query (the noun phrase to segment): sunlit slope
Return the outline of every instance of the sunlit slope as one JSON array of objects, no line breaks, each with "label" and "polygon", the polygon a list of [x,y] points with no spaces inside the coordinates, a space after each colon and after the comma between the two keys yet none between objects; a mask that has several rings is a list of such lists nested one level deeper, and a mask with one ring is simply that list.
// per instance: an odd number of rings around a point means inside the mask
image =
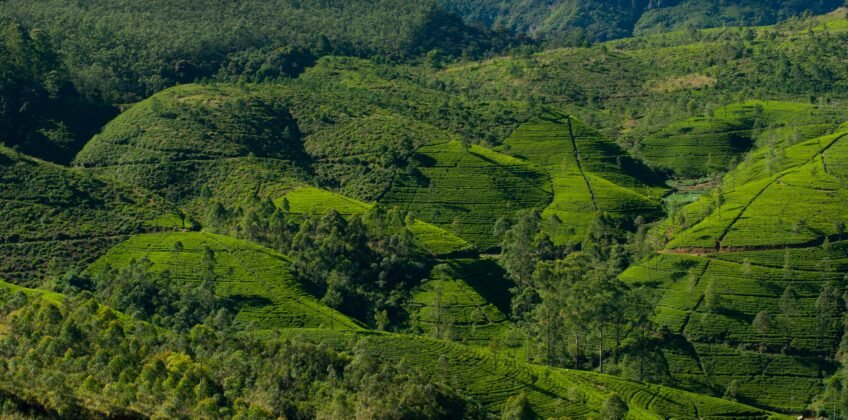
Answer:
[{"label": "sunlit slope", "polygon": [[85,146],[73,163],[110,177],[141,186],[191,208],[200,206],[200,195],[205,186],[211,197],[230,205],[237,204],[255,194],[265,195],[280,191],[304,178],[307,171],[308,159],[303,147],[298,127],[281,96],[281,88],[260,89],[254,86],[211,85],[185,85],[168,89],[134,105],[111,122]]},{"label": "sunlit slope", "polygon": [[200,282],[203,271],[201,263],[206,246],[213,251],[216,263],[215,271],[218,283],[216,292],[237,314],[236,320],[256,328],[269,329],[296,327],[321,327],[331,329],[359,329],[358,324],[345,316],[323,305],[314,297],[306,292],[294,279],[290,271],[291,262],[285,256],[252,243],[214,234],[199,232],[175,232],[135,236],[115,247],[88,268],[87,273],[94,275],[108,267],[119,269],[128,266],[131,261],[146,258],[153,263],[152,271],[161,273],[167,270],[174,282]]},{"label": "sunlit slope", "polygon": [[420,147],[414,157],[421,163],[415,174],[409,174],[397,180],[390,191],[382,198],[381,202],[414,212],[417,217],[458,234],[462,238],[483,249],[497,245],[498,241],[494,234],[494,225],[499,217],[524,209],[535,208],[542,209],[548,205],[552,196],[550,182],[546,174],[529,162],[474,145],[466,149],[458,140]]},{"label": "sunlit slope", "polygon": [[721,107],[711,111],[705,116],[696,117],[673,123],[646,137],[640,144],[640,153],[647,162],[658,167],[668,169],[681,176],[702,176],[712,172],[724,170],[741,159],[743,154],[753,147],[758,139],[780,143],[798,142],[823,135],[835,127],[840,111],[833,107],[789,102],[767,101],[756,101],[752,100]]},{"label": "sunlit slope", "polygon": [[[335,211],[343,216],[362,215],[374,206],[373,204],[367,203],[325,190],[312,187],[299,187],[274,201],[280,207],[284,200],[288,204],[290,213],[296,215],[321,215],[331,210]],[[458,252],[471,251],[472,245],[452,232],[421,220],[416,219],[408,228],[420,246],[433,255],[447,255]]]},{"label": "sunlit slope", "polygon": [[562,417],[583,418],[597,415],[604,400],[612,393],[616,393],[626,400],[630,409],[629,418],[769,418],[771,413],[737,403],[654,385],[647,385],[593,373],[544,367],[517,361],[504,355],[473,349],[463,345],[427,338],[393,334],[363,334],[330,332],[326,330],[287,330],[293,336],[322,342],[340,350],[348,349],[352,341],[358,350],[386,362],[402,362],[446,379],[463,393],[471,396],[484,405],[489,411],[498,412],[509,398],[522,392],[526,394],[535,414],[542,418]]},{"label": "sunlit slope", "polygon": [[[659,255],[626,270],[621,279],[635,285],[647,285],[655,290],[657,321],[685,339],[686,346],[666,349],[669,372],[694,390],[715,389],[720,392],[735,381],[742,401],[784,410],[799,410],[823,389],[823,380],[836,368],[827,357],[837,350],[842,332],[842,317],[845,310],[840,301],[848,268],[848,238],[845,234],[848,173],[844,169],[848,163],[848,146],[845,130],[777,150],[755,150],[749,159],[722,178],[721,193],[704,197],[682,209],[683,230],[671,229],[668,221],[659,227],[673,236],[666,249]],[[755,327],[754,319],[765,310],[771,321]]]},{"label": "sunlit slope", "polygon": [[45,275],[59,275],[90,262],[116,243],[137,232],[179,228],[183,227],[183,221],[173,206],[141,189],[93,176],[85,172],[48,163],[19,154],[0,146],[0,220],[0,275],[8,280],[38,285]]},{"label": "sunlit slope", "polygon": [[[741,166],[724,177],[721,203],[708,196],[684,209],[696,223],[690,228],[675,236],[668,248],[781,248],[785,246],[800,247],[820,244],[826,239],[835,240],[839,234],[839,222],[848,222],[844,209],[848,201],[848,192],[844,184],[848,177],[848,140],[848,130],[807,141],[787,148],[781,152],[777,163],[769,165],[769,157],[754,152],[752,162]],[[708,208],[712,211],[698,222],[700,209]]]},{"label": "sunlit slope", "polygon": [[525,159],[546,170],[551,177],[554,196],[551,204],[544,209],[543,217],[549,219],[555,216],[559,220],[554,223],[546,223],[549,233],[559,242],[580,239],[599,213],[607,213],[628,225],[640,215],[648,219],[657,217],[662,213],[659,197],[664,189],[657,186],[652,174],[648,169],[632,160],[618,146],[576,119],[561,114],[548,114],[544,117],[522,125],[506,140],[504,150],[514,157]]}]

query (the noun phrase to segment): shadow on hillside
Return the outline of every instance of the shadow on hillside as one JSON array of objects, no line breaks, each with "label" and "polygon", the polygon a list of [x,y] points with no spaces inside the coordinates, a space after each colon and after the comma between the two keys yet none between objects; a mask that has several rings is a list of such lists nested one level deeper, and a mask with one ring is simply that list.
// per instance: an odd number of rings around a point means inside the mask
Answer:
[{"label": "shadow on hillside", "polygon": [[494,260],[482,259],[483,260],[463,261],[452,261],[451,265],[458,277],[464,280],[481,296],[505,314],[509,314],[511,310],[511,298],[510,289],[516,285],[506,277],[506,272]]}]

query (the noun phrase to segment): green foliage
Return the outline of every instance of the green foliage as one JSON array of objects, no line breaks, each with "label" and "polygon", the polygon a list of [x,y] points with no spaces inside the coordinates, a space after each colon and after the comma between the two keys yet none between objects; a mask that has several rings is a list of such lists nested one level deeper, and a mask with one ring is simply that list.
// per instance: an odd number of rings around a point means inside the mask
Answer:
[{"label": "green foliage", "polygon": [[67,163],[97,127],[114,114],[109,108],[95,106],[82,100],[69,80],[61,59],[54,49],[48,35],[42,31],[28,29],[7,18],[0,17],[0,136],[7,146],[14,147],[23,152],[53,161]]},{"label": "green foliage", "polygon": [[505,142],[505,152],[515,157],[525,159],[545,169],[551,178],[554,198],[542,214],[547,232],[558,243],[581,240],[599,212],[606,212],[625,224],[630,224],[636,217],[655,218],[661,213],[658,197],[664,189],[658,186],[656,177],[646,168],[628,157],[623,150],[600,134],[573,118],[557,114],[548,114],[543,117],[520,126]]},{"label": "green foliage", "polygon": [[490,26],[526,32],[549,39],[578,45],[587,41],[621,38],[631,35],[694,28],[769,24],[805,13],[821,13],[830,11],[842,5],[839,0],[808,2],[801,3],[790,1],[730,1],[719,4],[703,0],[689,0],[666,3],[655,3],[644,0],[629,2],[618,2],[606,0],[543,2],[528,0],[514,0],[498,2],[490,2],[482,0],[441,0],[443,4],[470,20],[478,21]]},{"label": "green foliage", "polygon": [[443,12],[433,0],[412,3],[393,0],[344,2],[329,3],[316,0],[279,0],[234,4],[200,0],[185,4],[151,3],[134,0],[123,0],[119,3],[99,1],[82,4],[53,1],[36,5],[25,1],[4,2],[0,10],[3,15],[13,15],[31,27],[41,29],[58,47],[58,53],[66,57],[71,78],[83,93],[110,102],[129,102],[140,97],[146,97],[168,86],[214,77],[266,80],[282,76],[296,76],[311,64],[314,55],[330,54],[368,56],[393,59],[407,59],[438,49],[453,56],[479,57],[490,51],[504,48],[510,41],[506,34],[498,34],[465,25],[461,19]]},{"label": "green foliage", "polygon": [[140,318],[166,324],[174,323],[189,328],[208,313],[223,307],[233,313],[237,323],[264,329],[291,327],[322,327],[338,329],[360,328],[355,322],[333,310],[323,306],[296,281],[291,272],[293,263],[288,257],[251,243],[209,233],[179,233],[175,232],[134,236],[112,249],[88,268],[85,273],[94,280],[96,294],[103,302],[133,315],[140,311]]},{"label": "green foliage", "polygon": [[402,363],[385,363],[362,351],[344,354],[297,339],[261,339],[237,334],[220,314],[210,317],[186,334],[177,334],[127,317],[83,294],[59,304],[43,299],[33,290],[11,292],[0,283],[0,324],[10,329],[1,329],[0,391],[26,403],[40,414],[68,417],[133,416],[171,417],[176,416],[256,418],[338,416],[353,414],[373,418],[445,417],[451,413],[466,413],[474,417],[476,408],[443,381]]},{"label": "green foliage", "polygon": [[483,249],[491,247],[498,243],[491,229],[500,216],[524,209],[544,207],[550,199],[550,185],[543,173],[527,162],[474,145],[466,150],[456,141],[445,143],[436,143],[419,148],[415,157],[421,164],[416,175],[409,175],[398,179],[381,202],[400,206],[408,211],[414,211],[417,217],[458,234],[462,238]]},{"label": "green foliage", "polygon": [[[328,211],[332,210],[347,218],[356,215],[363,215],[373,208],[373,205],[324,190],[311,187],[297,188],[276,200],[277,206],[296,217],[301,217],[314,214],[324,214]],[[447,255],[468,251],[472,247],[469,243],[452,233],[429,223],[416,219],[410,212],[405,219],[406,228],[414,235],[415,242],[433,255]],[[288,210],[283,207],[283,202],[288,203]]]},{"label": "green foliage", "polygon": [[70,169],[25,156],[8,149],[0,148],[0,211],[4,215],[0,220],[1,252],[3,256],[0,270],[6,278],[26,284],[40,284],[46,275],[56,276],[89,263],[116,243],[137,232],[184,227],[184,222],[176,209],[159,198],[141,189],[91,175],[82,171]]}]

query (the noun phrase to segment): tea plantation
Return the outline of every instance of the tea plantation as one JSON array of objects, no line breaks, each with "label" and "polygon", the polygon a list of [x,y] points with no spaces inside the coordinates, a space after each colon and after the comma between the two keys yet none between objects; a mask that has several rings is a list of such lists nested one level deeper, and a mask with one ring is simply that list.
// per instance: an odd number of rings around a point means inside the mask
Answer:
[{"label": "tea plantation", "polygon": [[[692,226],[676,234],[661,254],[626,271],[621,277],[627,283],[649,285],[655,292],[656,320],[689,342],[688,348],[670,348],[666,352],[669,369],[681,382],[697,389],[705,386],[725,389],[733,381],[741,400],[782,410],[800,409],[810,403],[823,388],[825,379],[836,367],[828,356],[838,347],[843,328],[841,319],[844,309],[840,304],[822,299],[828,284],[842,284],[846,275],[844,231],[846,199],[843,174],[825,167],[830,161],[835,169],[844,165],[845,131],[833,133],[784,148],[785,159],[768,169],[762,151],[753,152],[751,159],[724,177],[720,204],[712,197],[704,197],[683,209],[686,219],[695,219]],[[773,317],[766,327],[755,327],[754,320],[764,310]],[[710,213],[698,222],[703,209],[711,207]]]},{"label": "tea plantation", "polygon": [[206,248],[211,249],[216,261],[215,272],[218,277],[215,293],[227,302],[228,306],[237,313],[236,320],[259,328],[322,327],[330,329],[359,329],[358,323],[323,305],[315,298],[303,290],[290,273],[290,262],[285,256],[251,243],[209,233],[192,232],[188,233],[171,232],[135,236],[115,247],[88,268],[87,272],[94,275],[108,267],[119,268],[126,267],[131,261],[145,258],[153,263],[152,271],[157,272],[169,271],[171,280],[179,282],[200,282],[202,254]]},{"label": "tea plantation", "polygon": [[607,213],[629,225],[636,217],[657,218],[661,213],[659,197],[666,189],[659,186],[648,169],[632,160],[615,144],[574,118],[552,113],[541,119],[520,126],[505,142],[504,148],[509,155],[527,160],[545,169],[551,178],[553,187],[553,200],[545,209],[543,217],[559,221],[548,225],[549,234],[559,242],[581,238],[599,213]]},{"label": "tea plantation", "polygon": [[3,215],[0,219],[0,275],[8,280],[35,285],[38,278],[49,273],[53,274],[89,263],[115,244],[138,232],[183,228],[185,223],[177,208],[143,189],[28,157],[6,148],[0,148],[0,203]]},{"label": "tea plantation", "polygon": [[[362,215],[374,205],[350,198],[328,191],[312,187],[299,187],[274,201],[280,207],[284,201],[289,207],[289,212],[294,215],[322,215],[328,211],[333,210],[346,217],[354,215]],[[444,256],[460,252],[471,251],[472,247],[469,243],[449,231],[420,220],[415,220],[408,228],[422,247],[433,255]]]},{"label": "tea plantation", "polygon": [[417,338],[395,334],[335,333],[324,330],[289,330],[284,332],[293,337],[325,343],[344,350],[353,341],[358,350],[378,359],[422,367],[441,376],[479,401],[490,411],[496,412],[500,410],[504,401],[518,394],[525,394],[535,416],[544,418],[557,417],[583,417],[596,416],[605,398],[615,392],[626,400],[632,418],[780,418],[774,414],[736,403],[654,385],[645,385],[598,374],[571,370],[548,368],[518,361],[502,355],[430,338]]},{"label": "tea plantation", "polygon": [[481,249],[486,249],[497,245],[498,241],[494,236],[493,226],[499,217],[522,209],[543,208],[549,203],[552,193],[551,184],[546,174],[535,166],[525,161],[475,145],[467,149],[458,141],[430,144],[418,149],[415,158],[422,164],[418,169],[419,173],[404,176],[396,181],[391,189],[380,201],[385,204],[398,206],[415,213],[417,217],[453,232]]},{"label": "tea plantation", "polygon": [[834,128],[841,109],[825,106],[821,107],[809,104],[768,101],[747,101],[712,110],[708,117],[696,117],[673,123],[646,137],[640,144],[640,150],[647,163],[670,170],[679,175],[690,177],[702,176],[714,171],[730,167],[741,158],[742,154],[754,146],[755,139],[775,137],[778,142],[800,141],[818,137]]},{"label": "tea plantation", "polygon": [[[496,25],[497,17],[473,14],[475,0],[457,7],[485,23],[464,21],[432,0],[397,7],[397,0],[282,0],[264,5],[193,0],[181,5],[133,0],[50,2],[54,7],[11,0],[0,5],[0,185],[0,418],[62,418],[387,419],[478,418],[697,419],[848,418],[848,66],[848,6],[817,17],[730,0],[681,9],[663,2],[633,2],[633,9],[650,9],[634,37],[596,43],[621,17],[585,2],[553,2],[544,29],[518,25],[520,34]],[[520,14],[531,2],[521,0],[496,7]],[[727,23],[781,21],[774,26],[734,27]]]}]

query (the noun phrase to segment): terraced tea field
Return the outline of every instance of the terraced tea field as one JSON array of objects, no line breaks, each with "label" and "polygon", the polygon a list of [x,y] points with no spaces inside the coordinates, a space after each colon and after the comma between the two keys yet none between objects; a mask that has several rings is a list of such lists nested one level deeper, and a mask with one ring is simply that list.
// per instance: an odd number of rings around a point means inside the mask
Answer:
[{"label": "terraced tea field", "polygon": [[754,145],[757,138],[775,138],[778,144],[791,141],[797,142],[822,136],[836,127],[841,111],[833,107],[788,102],[766,101],[747,101],[722,107],[714,110],[712,116],[696,117],[669,125],[661,130],[646,137],[641,143],[641,152],[647,162],[653,165],[671,170],[684,177],[701,176],[720,169],[726,169]]},{"label": "terraced tea field", "polygon": [[[649,285],[655,290],[656,320],[689,342],[688,348],[666,349],[668,366],[674,376],[695,389],[711,386],[726,387],[735,379],[741,400],[782,410],[798,410],[809,404],[814,396],[822,391],[824,378],[836,368],[825,356],[834,352],[842,334],[841,318],[845,308],[837,301],[823,308],[817,301],[825,284],[832,282],[841,291],[848,268],[848,247],[842,226],[848,221],[845,209],[848,202],[844,176],[839,172],[846,162],[848,147],[846,131],[838,132],[785,148],[786,159],[768,171],[762,151],[755,151],[750,160],[725,176],[722,185],[722,204],[719,209],[709,205],[713,197],[705,196],[683,209],[684,213],[698,222],[674,236],[663,253],[628,270],[620,277],[628,283]],[[766,331],[752,326],[755,315],[764,310],[773,315]],[[783,303],[782,298],[788,286],[794,291],[794,297]],[[705,208],[712,208],[707,215],[699,214]]]},{"label": "terraced tea field", "polygon": [[152,262],[154,272],[168,271],[175,282],[199,282],[202,271],[201,261],[205,246],[214,251],[218,281],[216,292],[237,313],[236,321],[262,329],[274,329],[296,327],[318,327],[343,330],[361,328],[353,320],[319,303],[317,299],[305,292],[294,279],[290,271],[290,261],[284,256],[266,248],[247,242],[223,236],[199,232],[179,233],[175,232],[141,235],[135,236],[115,247],[88,268],[87,273],[96,274],[108,266],[119,268],[127,266],[131,261],[146,258]]},{"label": "terraced tea field", "polygon": [[[669,244],[669,248],[778,248],[786,246],[801,247],[820,244],[826,236],[835,238],[838,221],[847,221],[844,210],[848,197],[840,171],[848,153],[847,132],[842,132],[811,140],[786,149],[787,162],[780,171],[772,174],[764,173],[756,162],[726,176],[723,186],[723,205],[691,228],[676,236]],[[690,213],[695,213],[694,209],[710,198],[705,198],[689,206]],[[736,180],[752,179],[751,183],[739,184]],[[757,179],[752,173],[762,174]]]},{"label": "terraced tea field", "polygon": [[99,174],[146,188],[199,213],[203,211],[199,198],[204,185],[214,199],[232,206],[241,203],[255,194],[276,195],[307,177],[309,160],[303,147],[298,126],[281,98],[283,90],[242,88],[231,85],[185,85],[168,89],[134,105],[111,122],[80,151],[74,162]]},{"label": "terraced tea field", "polygon": [[12,282],[38,286],[49,271],[81,268],[92,261],[116,243],[137,232],[183,228],[183,222],[178,210],[163,200],[141,189],[94,176],[83,171],[67,168],[24,156],[4,147],[0,147],[0,211],[3,215],[0,220],[0,276]]},{"label": "terraced tea field", "polygon": [[665,189],[642,181],[651,177],[649,171],[634,162],[616,145],[582,123],[565,115],[549,114],[544,118],[522,125],[506,140],[504,150],[514,157],[525,159],[546,170],[552,181],[554,195],[553,200],[545,209],[543,215],[547,220],[555,216],[563,223],[546,223],[550,235],[559,243],[580,239],[600,212],[606,212],[628,225],[640,214],[648,219],[658,217],[661,213],[660,196]]},{"label": "terraced tea field", "polygon": [[449,342],[427,338],[383,333],[343,333],[320,330],[291,329],[283,332],[292,336],[327,344],[342,351],[355,341],[358,351],[380,360],[403,363],[423,370],[446,380],[464,393],[472,396],[491,412],[497,413],[509,397],[525,392],[535,415],[544,418],[584,418],[596,415],[606,397],[615,391],[629,404],[631,418],[761,418],[780,417],[771,413],[737,403],[655,385],[646,385],[588,372],[550,368],[519,362],[511,358]]},{"label": "terraced tea field", "polygon": [[484,250],[497,245],[499,241],[494,236],[494,224],[502,215],[525,209],[547,207],[552,195],[551,185],[546,174],[525,161],[474,145],[466,150],[458,140],[444,143],[432,144],[419,148],[415,157],[421,163],[418,175],[407,175],[397,180],[387,194],[381,199],[381,203],[398,206],[405,210],[412,211],[418,218],[455,233],[462,238]]},{"label": "terraced tea field", "polygon": [[[361,215],[373,207],[373,204],[367,203],[325,190],[312,187],[298,187],[274,201],[277,206],[281,206],[284,200],[288,202],[290,214],[299,215],[313,214],[321,215],[330,210],[334,210],[343,216]],[[444,256],[460,252],[471,251],[473,247],[465,240],[447,230],[417,219],[408,228],[420,245],[433,255]]]},{"label": "terraced tea field", "polygon": [[510,297],[509,288],[515,286],[504,278],[503,270],[492,260],[442,260],[444,271],[440,268],[434,269],[429,278],[413,291],[413,295],[410,303],[412,323],[428,335],[481,347],[489,346],[495,340],[503,345],[504,350],[514,355],[521,351],[524,342],[512,340],[509,335],[512,325],[508,318]]}]

